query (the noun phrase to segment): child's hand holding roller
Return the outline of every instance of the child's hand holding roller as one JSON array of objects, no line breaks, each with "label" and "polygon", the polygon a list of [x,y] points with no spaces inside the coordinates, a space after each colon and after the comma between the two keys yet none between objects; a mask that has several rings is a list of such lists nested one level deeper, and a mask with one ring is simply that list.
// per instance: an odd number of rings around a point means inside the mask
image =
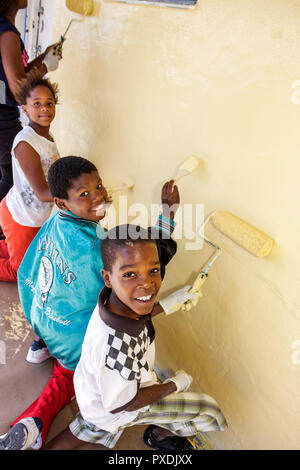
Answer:
[{"label": "child's hand holding roller", "polygon": [[174,186],[174,180],[170,180],[163,185],[161,196],[161,199],[163,207],[163,215],[172,219],[174,219],[175,213],[177,210],[180,202],[180,198],[178,188],[175,184]]},{"label": "child's hand holding roller", "polygon": [[189,310],[197,305],[198,301],[201,296],[201,292],[192,292],[191,290],[192,286],[187,285],[182,288],[174,292],[168,296],[160,300],[159,303],[163,309],[166,315],[171,314],[179,310]]},{"label": "child's hand holding roller", "polygon": [[[196,292],[191,292],[192,286],[188,285],[174,292],[165,298],[160,300],[159,303],[162,308],[167,315],[175,312],[179,310],[188,310],[196,305],[202,293]],[[176,210],[177,210],[180,202],[180,198],[178,188],[174,183],[174,180],[171,180],[163,185],[162,191],[161,198],[163,206],[163,215],[172,219],[174,218]]]},{"label": "child's hand holding roller", "polygon": [[62,58],[62,42],[59,42],[55,44],[48,47],[45,52],[43,62],[46,67],[48,72],[55,71],[58,67],[59,62]]}]

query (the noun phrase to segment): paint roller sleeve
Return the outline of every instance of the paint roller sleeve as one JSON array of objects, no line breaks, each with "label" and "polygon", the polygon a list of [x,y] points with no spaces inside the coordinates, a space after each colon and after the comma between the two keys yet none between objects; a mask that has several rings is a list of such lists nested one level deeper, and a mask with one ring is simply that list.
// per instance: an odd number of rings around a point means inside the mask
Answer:
[{"label": "paint roller sleeve", "polygon": [[246,222],[232,214],[225,211],[216,211],[211,217],[211,221],[215,228],[252,254],[258,257],[264,257],[268,255],[272,249],[274,244],[274,240],[263,232]]},{"label": "paint roller sleeve", "polygon": [[94,5],[94,4],[93,0],[66,0],[66,5],[68,9],[76,13],[83,15],[91,15],[93,11]]},{"label": "paint roller sleeve", "polygon": [[191,173],[198,167],[199,163],[199,158],[193,155],[189,157],[188,157],[179,168],[175,177],[174,176],[174,181],[175,183],[180,179],[185,176],[189,175]]}]

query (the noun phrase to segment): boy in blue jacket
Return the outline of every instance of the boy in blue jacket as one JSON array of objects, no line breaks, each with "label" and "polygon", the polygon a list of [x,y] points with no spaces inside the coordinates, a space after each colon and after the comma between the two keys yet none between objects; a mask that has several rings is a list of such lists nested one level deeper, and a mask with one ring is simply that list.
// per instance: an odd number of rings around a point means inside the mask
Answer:
[{"label": "boy in blue jacket", "polygon": [[[105,206],[108,201],[108,195],[95,166],[85,158],[69,156],[59,159],[51,166],[48,176],[48,183],[55,202],[60,210],[45,223],[29,247],[18,271],[18,283],[20,299],[25,315],[39,338],[32,345],[27,358],[30,362],[41,362],[51,356],[55,359],[53,373],[41,395],[24,413],[15,420],[7,434],[0,439],[0,450],[14,450],[25,449],[29,447],[38,449],[45,443],[50,425],[57,414],[74,396],[73,376],[75,368],[80,358],[81,348],[88,323],[97,302],[98,295],[104,285],[101,273],[103,266],[100,249],[101,241],[99,222],[105,215]],[[176,244],[171,238],[175,223],[163,213],[159,218],[156,228],[160,234],[157,244],[163,277],[166,265],[176,252]],[[179,204],[179,195],[177,187],[170,181],[162,187],[162,202],[166,208]],[[186,293],[182,299],[182,304],[192,298],[192,294]]]}]

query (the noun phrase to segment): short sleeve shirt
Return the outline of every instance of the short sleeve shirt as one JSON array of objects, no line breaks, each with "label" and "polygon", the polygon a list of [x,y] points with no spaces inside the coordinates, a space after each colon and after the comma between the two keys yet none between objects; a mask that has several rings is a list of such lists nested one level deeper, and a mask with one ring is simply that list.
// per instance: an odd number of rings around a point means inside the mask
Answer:
[{"label": "short sleeve shirt", "polygon": [[18,144],[23,141],[27,143],[36,151],[39,156],[41,165],[47,181],[48,172],[50,167],[59,157],[58,149],[55,142],[49,140],[38,134],[29,126],[25,126],[16,136],[13,143],[12,152],[12,160],[14,184],[8,193],[7,198],[7,205],[10,212],[16,222],[21,225],[33,227],[40,227],[49,218],[54,203],[40,201],[37,197],[21,167],[19,162],[15,155],[15,150]]},{"label": "short sleeve shirt", "polygon": [[76,396],[81,413],[85,420],[106,431],[115,432],[119,427],[132,421],[140,411],[146,410],[148,406],[138,410],[130,412],[125,410],[136,398],[139,388],[152,385],[158,382],[154,371],[155,349],[154,339],[155,333],[150,314],[137,320],[131,319],[114,314],[105,308],[105,303],[110,293],[110,289],[104,287],[99,296],[98,303],[93,313],[88,326],[83,344],[81,358],[75,372],[74,381]]}]

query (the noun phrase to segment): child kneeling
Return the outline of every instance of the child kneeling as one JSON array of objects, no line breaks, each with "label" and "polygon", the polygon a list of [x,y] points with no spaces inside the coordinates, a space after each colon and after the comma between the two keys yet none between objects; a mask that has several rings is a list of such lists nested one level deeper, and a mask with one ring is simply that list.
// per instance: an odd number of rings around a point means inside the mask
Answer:
[{"label": "child kneeling", "polygon": [[126,427],[141,424],[152,424],[145,430],[144,441],[150,448],[172,450],[179,450],[193,448],[185,436],[192,436],[201,431],[221,431],[227,428],[226,421],[217,403],[208,395],[196,393],[186,393],[193,379],[184,371],[180,371],[162,384],[158,382],[154,369],[155,354],[153,316],[162,310],[156,309],[155,301],[162,282],[158,252],[154,238],[149,237],[149,232],[139,227],[131,225],[122,225],[107,232],[101,244],[103,267],[101,271],[105,285],[99,296],[98,303],[90,319],[83,344],[81,358],[75,370],[74,381],[76,396],[80,411],[69,427],[48,444],[44,449],[73,449],[81,446],[86,442],[96,443],[113,448]]}]

